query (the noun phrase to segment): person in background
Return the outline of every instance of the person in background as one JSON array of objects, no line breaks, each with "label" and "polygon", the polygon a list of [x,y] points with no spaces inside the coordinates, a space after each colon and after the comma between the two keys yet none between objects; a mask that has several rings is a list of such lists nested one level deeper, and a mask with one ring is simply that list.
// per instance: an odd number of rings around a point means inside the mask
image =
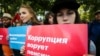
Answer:
[{"label": "person in background", "polygon": [[[35,12],[31,7],[31,6],[23,4],[22,4],[19,9],[19,13],[18,11],[20,18],[21,22],[21,26],[26,25],[32,25],[32,26],[36,25],[40,25],[40,24],[36,16]],[[14,55],[17,56],[21,56],[24,55],[22,51],[20,53],[20,50],[13,49]],[[22,50],[24,46],[22,46],[21,48]],[[21,54],[22,54],[23,55],[21,55]]]},{"label": "person in background", "polygon": [[54,14],[52,12],[48,12],[45,16],[44,24],[46,25],[49,24],[53,24],[53,22]]},{"label": "person in background", "polygon": [[7,28],[13,25],[11,24],[12,16],[8,13],[4,13],[2,18],[3,22],[3,27]]},{"label": "person in background", "polygon": [[100,56],[100,10],[97,10],[94,14],[95,19],[91,22],[89,24],[89,32],[88,30],[89,34],[89,39],[90,39],[95,43],[96,47],[96,56]]},{"label": "person in background", "polygon": [[[97,11],[96,11],[94,15],[96,15],[94,17],[96,18],[91,22],[89,24],[89,38],[95,43],[96,43],[96,39],[99,34],[100,31],[97,30],[100,30],[99,28],[100,26],[100,10],[99,10]],[[93,31],[92,32],[92,30],[93,30]]]},{"label": "person in background", "polygon": [[[11,26],[12,25],[11,22],[12,16],[8,13],[4,13],[2,18],[3,22],[3,28],[7,28]],[[2,48],[3,50],[4,56],[12,56],[13,54],[12,50],[11,50],[9,45],[2,44]]]},{"label": "person in background", "polygon": [[[51,10],[54,14],[55,15],[53,21],[54,24],[77,24],[82,23],[80,21],[80,17],[78,12],[78,8],[81,6],[75,1],[77,0],[56,0],[54,3],[54,4]],[[87,54],[83,56],[94,56],[95,54],[92,55],[90,54],[91,55]],[[90,44],[91,44],[91,43],[90,42]]]},{"label": "person in background", "polygon": [[100,20],[99,22],[100,18],[100,10],[99,10],[97,11],[96,11],[95,15],[97,16],[95,16],[97,20],[98,18],[99,24],[98,22],[99,25],[98,27],[99,29],[98,28],[99,33],[98,31],[99,34],[96,41],[96,49],[97,47],[96,51],[96,55],[99,56],[100,56],[100,24]]}]

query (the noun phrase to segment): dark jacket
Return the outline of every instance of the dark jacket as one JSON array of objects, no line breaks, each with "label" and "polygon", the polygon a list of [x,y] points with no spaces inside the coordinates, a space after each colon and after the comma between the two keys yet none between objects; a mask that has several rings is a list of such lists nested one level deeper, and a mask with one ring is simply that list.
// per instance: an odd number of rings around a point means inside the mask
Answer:
[{"label": "dark jacket", "polygon": [[94,20],[93,22],[89,23],[88,28],[89,28],[88,31],[89,35],[89,39],[93,41],[95,43],[96,43],[97,38],[100,34],[100,21]]},{"label": "dark jacket", "polygon": [[88,35],[90,40],[91,40],[95,43],[96,47],[96,56],[100,56],[100,21],[94,20],[93,22],[89,23],[89,25],[88,29],[89,27],[88,31],[89,35]]}]

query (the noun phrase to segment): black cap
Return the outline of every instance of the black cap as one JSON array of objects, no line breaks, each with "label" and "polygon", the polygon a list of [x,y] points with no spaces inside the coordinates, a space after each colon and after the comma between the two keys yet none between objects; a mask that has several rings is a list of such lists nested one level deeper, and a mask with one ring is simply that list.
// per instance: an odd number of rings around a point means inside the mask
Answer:
[{"label": "black cap", "polygon": [[66,8],[76,10],[80,7],[80,4],[77,3],[76,0],[56,0],[54,3],[53,7],[52,7],[51,11],[55,13],[62,8]]}]

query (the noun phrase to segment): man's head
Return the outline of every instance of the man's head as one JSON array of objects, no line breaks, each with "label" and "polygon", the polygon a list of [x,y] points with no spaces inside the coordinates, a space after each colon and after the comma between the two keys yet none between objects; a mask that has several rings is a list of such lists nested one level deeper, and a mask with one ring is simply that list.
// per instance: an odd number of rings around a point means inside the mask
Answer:
[{"label": "man's head", "polygon": [[4,13],[2,18],[4,27],[7,27],[7,29],[10,25],[11,27],[11,22],[12,16],[8,13]]},{"label": "man's head", "polygon": [[100,20],[100,10],[97,10],[95,13],[95,18],[96,20]]}]

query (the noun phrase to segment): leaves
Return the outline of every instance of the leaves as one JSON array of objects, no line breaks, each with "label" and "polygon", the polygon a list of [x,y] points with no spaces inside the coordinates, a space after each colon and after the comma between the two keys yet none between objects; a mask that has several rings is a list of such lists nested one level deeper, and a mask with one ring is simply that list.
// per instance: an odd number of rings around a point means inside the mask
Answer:
[{"label": "leaves", "polygon": [[24,3],[25,4],[29,4],[37,13],[41,11],[41,12],[46,10],[50,10],[52,3],[53,5],[54,0],[0,0],[0,4],[4,5],[1,7],[4,8],[4,12],[8,12],[12,14],[13,14],[17,11],[19,6]]},{"label": "leaves", "polygon": [[[82,9],[86,12],[84,13],[87,13],[89,15],[83,14],[85,15],[82,17],[80,17],[84,19],[87,18],[90,20],[91,20],[95,17],[94,16],[95,11],[100,10],[100,0],[76,0],[84,7]],[[85,11],[90,11],[88,12]]]},{"label": "leaves", "polygon": [[[50,10],[52,5],[54,4],[52,3],[56,0],[0,0],[0,5],[1,3],[0,8],[1,11],[2,9],[2,12],[8,12],[12,14],[13,16],[14,14],[18,9],[20,5],[24,3],[24,4],[28,4],[35,10],[37,14],[44,14],[44,11]],[[100,9],[100,0],[77,0],[79,4],[80,3],[82,5],[82,9],[85,11],[89,11],[90,12],[86,12],[90,15],[86,15],[89,16],[89,18],[92,18],[93,17],[93,13],[97,10]],[[83,17],[85,16],[82,17],[84,18],[87,16]],[[1,13],[0,12],[0,14],[1,14]]]}]

